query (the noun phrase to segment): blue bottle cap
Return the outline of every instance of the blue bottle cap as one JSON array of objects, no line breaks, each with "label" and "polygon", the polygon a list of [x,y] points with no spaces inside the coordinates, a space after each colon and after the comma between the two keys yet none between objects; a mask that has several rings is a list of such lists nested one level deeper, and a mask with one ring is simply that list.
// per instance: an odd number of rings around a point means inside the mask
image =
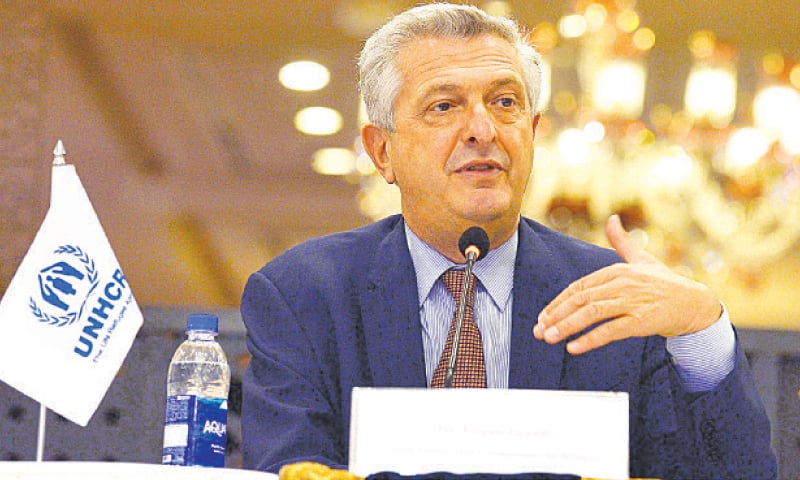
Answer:
[{"label": "blue bottle cap", "polygon": [[214,333],[218,333],[218,320],[217,316],[210,314],[190,314],[187,318],[187,331],[209,331]]}]

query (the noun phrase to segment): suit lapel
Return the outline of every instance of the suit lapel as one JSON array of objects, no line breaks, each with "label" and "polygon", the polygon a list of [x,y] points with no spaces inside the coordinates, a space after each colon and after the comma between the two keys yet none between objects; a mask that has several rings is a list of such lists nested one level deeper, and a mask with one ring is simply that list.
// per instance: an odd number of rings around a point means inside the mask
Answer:
[{"label": "suit lapel", "polygon": [[[379,244],[367,273],[366,284],[361,293],[361,305],[367,354],[374,386],[426,387],[424,356],[422,343],[415,272],[406,242],[403,221],[398,221],[390,232]],[[563,344],[549,345],[533,337],[532,330],[539,313],[570,281],[556,263],[547,246],[526,221],[522,220],[520,224],[519,244],[515,268],[514,281],[509,383],[509,388],[550,389],[559,388],[565,351]]]},{"label": "suit lapel", "polygon": [[367,273],[367,283],[361,294],[362,315],[367,353],[374,386],[423,387],[427,385],[425,371],[415,272],[406,241],[403,221],[398,221],[392,230],[380,243]]},{"label": "suit lapel", "polygon": [[524,218],[520,223],[518,249],[514,275],[512,325],[509,376],[509,388],[546,389],[558,389],[560,384],[562,368],[565,352],[564,343],[550,345],[533,337],[532,330],[537,321],[538,314],[554,296],[569,282],[550,254],[549,249]]}]

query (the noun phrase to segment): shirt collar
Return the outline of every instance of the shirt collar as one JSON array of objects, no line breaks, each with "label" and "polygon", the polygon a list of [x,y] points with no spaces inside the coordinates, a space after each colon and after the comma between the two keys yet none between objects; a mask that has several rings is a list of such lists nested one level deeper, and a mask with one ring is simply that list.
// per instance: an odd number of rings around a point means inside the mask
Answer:
[{"label": "shirt collar", "polygon": [[[499,310],[504,311],[513,287],[514,268],[518,244],[518,229],[508,241],[496,248],[489,251],[487,255],[474,265],[473,272],[490,296]],[[456,264],[446,258],[422,240],[405,223],[405,232],[416,275],[418,288],[419,304],[422,305],[427,298],[434,284],[445,271],[453,267],[464,267],[465,264]]]}]

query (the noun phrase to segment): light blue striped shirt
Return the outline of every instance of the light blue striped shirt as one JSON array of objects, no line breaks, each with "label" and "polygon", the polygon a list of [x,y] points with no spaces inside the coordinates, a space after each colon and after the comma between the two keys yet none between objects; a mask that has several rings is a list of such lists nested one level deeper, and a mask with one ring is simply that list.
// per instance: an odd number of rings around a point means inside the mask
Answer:
[{"label": "light blue striped shirt", "polygon": [[[475,291],[475,322],[481,332],[488,388],[507,388],[508,382],[514,270],[518,243],[518,231],[507,242],[489,252],[485,258],[475,264],[473,272],[478,280]],[[440,278],[445,271],[454,267],[465,267],[450,261],[414,234],[406,224],[405,229],[408,246],[416,272],[427,379],[429,385],[442,354],[456,305]],[[704,330],[693,334],[667,339],[666,346],[688,391],[697,392],[712,390],[732,371],[735,363],[735,336],[727,312],[723,309],[723,313],[716,323]]]}]

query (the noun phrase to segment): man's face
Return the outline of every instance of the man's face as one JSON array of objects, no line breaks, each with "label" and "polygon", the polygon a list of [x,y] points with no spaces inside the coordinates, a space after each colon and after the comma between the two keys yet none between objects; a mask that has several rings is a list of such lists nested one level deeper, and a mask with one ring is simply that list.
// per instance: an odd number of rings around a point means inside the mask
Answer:
[{"label": "man's face", "polygon": [[482,35],[468,40],[426,37],[409,43],[398,56],[397,63],[403,83],[395,103],[395,131],[388,134],[385,151],[387,168],[382,169],[385,178],[398,184],[401,194],[403,212],[411,229],[421,233],[452,229],[459,230],[475,224],[497,230],[493,232],[505,236],[505,230],[516,227],[522,199],[531,170],[535,121],[530,109],[518,55],[510,43],[493,35]]}]

